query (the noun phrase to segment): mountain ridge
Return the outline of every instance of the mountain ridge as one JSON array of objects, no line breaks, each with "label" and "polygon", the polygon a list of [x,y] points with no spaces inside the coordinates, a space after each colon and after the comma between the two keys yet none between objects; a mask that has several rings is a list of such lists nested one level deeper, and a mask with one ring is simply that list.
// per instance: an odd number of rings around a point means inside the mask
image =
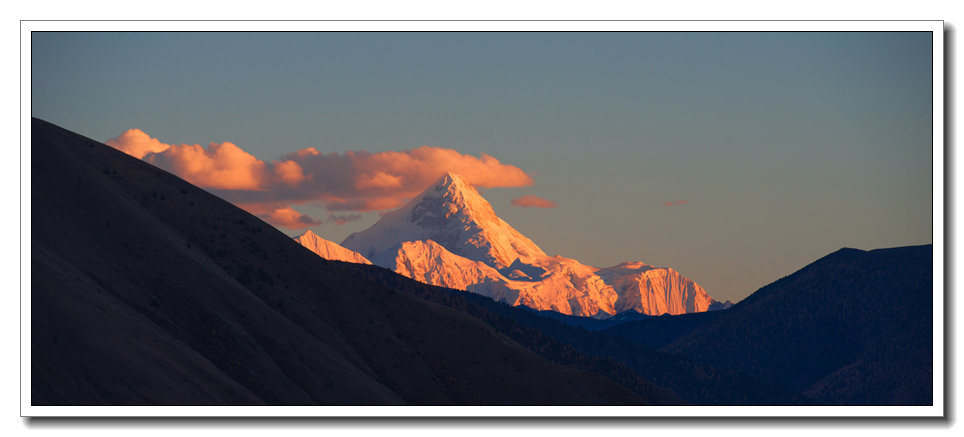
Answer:
[{"label": "mountain ridge", "polygon": [[[846,247],[821,258],[803,268],[760,289],[729,309],[703,322],[661,347],[661,351],[683,355],[712,364],[732,368],[784,387],[799,391],[818,402],[839,405],[933,405],[933,263],[932,244],[865,251]],[[614,328],[609,332],[631,331],[634,325],[628,324]],[[634,324],[660,324],[660,320],[651,319]]]},{"label": "mountain ridge", "polygon": [[356,252],[352,251],[319,236],[308,230],[303,234],[292,239],[325,259],[350,262],[364,264],[372,264],[371,261],[362,256]]}]

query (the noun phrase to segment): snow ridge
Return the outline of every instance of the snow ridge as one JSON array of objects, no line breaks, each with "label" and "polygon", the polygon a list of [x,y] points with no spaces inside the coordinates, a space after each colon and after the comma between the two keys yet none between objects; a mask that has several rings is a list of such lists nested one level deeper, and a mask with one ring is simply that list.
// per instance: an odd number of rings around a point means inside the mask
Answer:
[{"label": "snow ridge", "polygon": [[362,264],[372,264],[370,261],[356,252],[347,249],[333,242],[324,239],[318,236],[309,230],[299,236],[294,238],[295,241],[324,258],[331,260],[344,261]]}]

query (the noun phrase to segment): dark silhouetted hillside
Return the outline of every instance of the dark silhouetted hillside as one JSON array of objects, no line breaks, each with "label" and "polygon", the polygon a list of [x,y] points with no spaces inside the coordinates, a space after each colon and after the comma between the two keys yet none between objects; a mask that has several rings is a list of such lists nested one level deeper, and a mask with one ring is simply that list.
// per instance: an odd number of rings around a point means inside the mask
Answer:
[{"label": "dark silhouetted hillside", "polygon": [[604,329],[605,333],[630,340],[638,344],[658,349],[669,344],[703,324],[719,317],[725,310],[697,313],[671,315],[667,314],[657,317],[623,323]]},{"label": "dark silhouetted hillside", "polygon": [[932,245],[868,251],[842,249],[819,260],[791,275],[762,288],[715,319],[702,324],[663,348],[665,352],[681,354],[706,362],[735,369],[781,386],[800,391],[821,403],[856,405],[932,405],[933,333],[933,270]]},{"label": "dark silhouetted hillside", "polygon": [[427,300],[468,312],[552,362],[573,366],[607,376],[632,388],[637,386],[633,374],[638,375],[672,391],[690,403],[705,405],[805,405],[813,403],[801,394],[760,380],[740,372],[700,362],[684,356],[663,353],[599,331],[591,332],[539,314],[531,310],[507,305],[478,294],[424,284],[377,266],[346,263],[336,263],[357,274],[393,288],[406,291]]},{"label": "dark silhouetted hillside", "polygon": [[[590,317],[583,317],[564,314],[550,310],[531,310],[539,315],[557,320],[567,325],[580,327],[590,331],[603,330],[627,322],[652,318],[653,316],[640,313],[634,310],[630,309],[606,319],[594,319]],[[520,305],[520,308],[527,309],[531,309]]]},{"label": "dark silhouetted hillside", "polygon": [[545,360],[475,316],[363,279],[323,259],[250,214],[170,174],[113,149],[35,118],[32,125],[31,178],[31,396],[33,405],[290,404],[498,404],[507,405],[679,403],[679,399],[627,371],[621,372],[645,399],[607,378]]}]

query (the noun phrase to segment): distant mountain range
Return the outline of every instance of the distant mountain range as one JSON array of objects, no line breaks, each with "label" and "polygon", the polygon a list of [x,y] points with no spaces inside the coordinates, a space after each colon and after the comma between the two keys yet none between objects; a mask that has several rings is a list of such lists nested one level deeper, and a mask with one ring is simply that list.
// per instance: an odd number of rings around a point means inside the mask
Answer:
[{"label": "distant mountain range", "polygon": [[627,262],[608,268],[588,267],[573,259],[547,255],[534,243],[497,216],[489,203],[460,175],[448,173],[401,208],[385,215],[369,229],[351,234],[340,244],[344,249],[331,250],[335,243],[327,242],[318,247],[319,237],[309,232],[295,239],[325,258],[347,261],[361,258],[424,283],[474,292],[505,303],[568,315],[604,319],[628,311],[649,315],[693,313],[729,307],[733,303],[715,301],[699,285],[670,268],[659,268],[639,262]]}]

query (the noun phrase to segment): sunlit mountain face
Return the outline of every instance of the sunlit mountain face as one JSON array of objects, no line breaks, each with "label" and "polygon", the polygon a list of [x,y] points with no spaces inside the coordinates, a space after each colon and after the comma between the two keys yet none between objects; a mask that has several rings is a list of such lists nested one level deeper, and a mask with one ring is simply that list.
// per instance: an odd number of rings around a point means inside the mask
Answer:
[{"label": "sunlit mountain face", "polygon": [[604,319],[629,310],[650,315],[694,313],[729,307],[729,302],[716,302],[699,285],[670,268],[659,268],[639,262],[625,262],[609,268],[586,266],[574,259],[548,255],[534,243],[497,216],[489,203],[459,174],[447,173],[400,209],[390,212],[367,230],[351,234],[340,244],[346,251],[333,254],[331,241],[314,250],[318,237],[306,234],[297,239],[320,255],[342,260],[363,259],[425,283],[475,292],[512,305],[523,305],[533,309],[555,311],[563,314]]}]

